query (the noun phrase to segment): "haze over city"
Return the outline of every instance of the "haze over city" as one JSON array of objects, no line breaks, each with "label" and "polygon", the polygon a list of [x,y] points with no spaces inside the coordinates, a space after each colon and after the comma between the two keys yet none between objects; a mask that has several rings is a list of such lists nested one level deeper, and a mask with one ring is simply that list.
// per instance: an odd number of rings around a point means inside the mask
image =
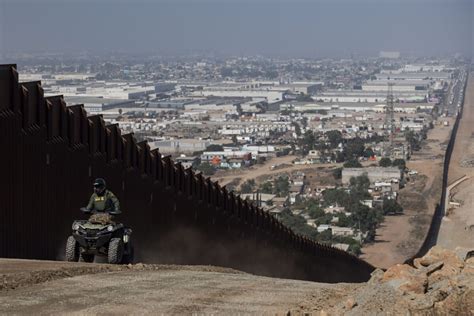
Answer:
[{"label": "haze over city", "polygon": [[0,0],[0,314],[145,314],[388,315],[474,315],[474,125],[473,0],[155,0]]},{"label": "haze over city", "polygon": [[473,5],[471,0],[421,0],[405,1],[385,0],[381,1],[369,0],[351,1],[345,0],[289,1],[245,0],[211,1],[207,0],[153,1],[106,1],[2,0],[0,6],[0,53],[54,52],[71,53],[86,51],[97,53],[117,52],[143,54],[185,55],[195,53],[225,55],[257,55],[288,57],[349,57],[353,55],[375,56],[381,50],[399,51],[403,54],[423,56],[459,53],[467,56],[472,52]]}]

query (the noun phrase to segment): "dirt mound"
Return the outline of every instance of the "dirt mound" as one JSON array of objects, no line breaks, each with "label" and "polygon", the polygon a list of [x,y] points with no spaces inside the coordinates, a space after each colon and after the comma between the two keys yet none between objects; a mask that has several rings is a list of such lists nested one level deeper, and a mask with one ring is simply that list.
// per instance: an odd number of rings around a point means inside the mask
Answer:
[{"label": "dirt mound", "polygon": [[[11,290],[32,285],[60,279],[83,275],[104,273],[126,271],[148,271],[173,270],[211,272],[218,272],[236,274],[243,274],[244,272],[226,268],[211,266],[196,266],[174,265],[143,264],[141,263],[125,265],[96,264],[76,263],[71,263],[47,261],[10,260],[6,259],[2,259],[0,265],[1,277],[0,291]],[[24,265],[24,270],[7,272],[9,268],[8,265]]]},{"label": "dirt mound", "polygon": [[[378,269],[373,272],[370,280],[364,284],[329,284],[261,277],[225,268],[204,266],[151,265],[147,264],[125,265],[94,264],[9,260],[0,260],[0,271],[4,272],[0,298],[0,314],[7,313],[28,314],[33,312],[56,313],[100,314],[105,311],[118,314],[162,313],[167,314],[187,314],[191,313],[228,314],[347,315],[474,315],[474,249],[458,248],[454,251],[435,246],[423,257],[415,260],[413,266],[398,264],[385,271]],[[26,267],[31,271],[20,272]],[[84,289],[90,290],[84,295]]]},{"label": "dirt mound", "polygon": [[28,286],[58,279],[76,276],[80,275],[101,273],[122,270],[122,268],[118,266],[102,265],[92,265],[87,267],[85,266],[74,267],[37,271],[26,272],[13,274],[1,275],[2,279],[2,283],[0,285],[0,290],[12,290],[21,287]]}]

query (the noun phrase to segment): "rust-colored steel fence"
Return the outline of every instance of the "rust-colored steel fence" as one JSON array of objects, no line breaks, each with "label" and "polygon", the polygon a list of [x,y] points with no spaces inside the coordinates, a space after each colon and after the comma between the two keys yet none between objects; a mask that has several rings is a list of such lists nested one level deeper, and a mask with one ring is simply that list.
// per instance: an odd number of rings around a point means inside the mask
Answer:
[{"label": "rust-colored steel fence", "polygon": [[120,199],[123,212],[120,220],[132,227],[137,259],[144,262],[220,265],[262,275],[330,282],[359,282],[367,280],[374,268],[367,263],[343,251],[317,243],[294,233],[269,214],[228,191],[217,183],[175,163],[168,157],[162,157],[157,150],[151,150],[146,142],[137,142],[131,134],[122,135],[117,125],[106,125],[101,116],[87,116],[82,105],[67,106],[61,96],[45,98],[40,82],[19,83],[15,65],[0,65],[0,146],[1,186],[0,257],[47,259],[61,259],[66,238],[71,232],[72,221],[83,216],[78,209],[87,202],[91,192],[91,183],[96,176],[106,178],[109,187]]}]

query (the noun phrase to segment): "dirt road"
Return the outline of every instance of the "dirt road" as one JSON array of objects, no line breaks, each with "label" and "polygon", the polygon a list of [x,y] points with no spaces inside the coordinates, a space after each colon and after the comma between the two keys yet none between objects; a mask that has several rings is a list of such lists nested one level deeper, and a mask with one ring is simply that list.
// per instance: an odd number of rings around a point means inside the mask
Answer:
[{"label": "dirt road", "polygon": [[[224,173],[218,173],[212,177],[213,180],[218,181],[222,185],[226,185],[237,180],[239,185],[248,180],[253,179],[257,181],[263,176],[269,176],[292,172],[295,171],[313,170],[321,168],[328,169],[342,167],[344,163],[329,163],[311,164],[295,165],[291,162],[297,158],[297,156],[283,156],[281,157],[277,157],[262,165],[255,165],[248,169],[241,169],[233,171],[228,171]],[[375,162],[366,161],[360,163],[364,166],[369,166]],[[273,165],[278,166],[272,170],[269,168]]]},{"label": "dirt road", "polygon": [[[420,151],[415,153],[407,163],[407,168],[419,171],[419,175],[413,178],[400,193],[399,201],[404,208],[404,214],[400,216],[386,216],[384,222],[377,231],[375,243],[365,245],[362,250],[362,258],[377,267],[386,268],[404,261],[416,253],[420,247],[428,231],[435,208],[441,197],[442,176],[445,148],[452,129],[451,124],[447,127],[438,125],[428,132],[428,137]],[[445,118],[451,123],[453,124],[454,118]]]},{"label": "dirt road", "polygon": [[[442,222],[438,238],[438,244],[447,248],[453,249],[457,246],[474,247],[474,143],[474,79],[471,74],[469,78],[466,94],[463,112],[463,116],[460,122],[448,173],[448,185],[453,183],[458,179],[466,175],[470,178],[451,190],[446,202],[449,209],[449,201],[457,202],[462,205],[458,208],[452,208],[444,218]],[[471,164],[465,163],[471,161]]]},{"label": "dirt road", "polygon": [[[222,185],[226,185],[235,180],[235,179],[239,179],[239,184],[243,183],[248,180],[257,178],[263,175],[268,175],[281,173],[296,170],[306,169],[310,167],[307,165],[293,165],[292,161],[296,159],[296,156],[289,155],[289,156],[276,157],[260,165],[255,165],[247,169],[241,169],[223,172],[219,172],[211,178],[216,181],[218,181]],[[274,170],[270,170],[272,165],[277,166]]]},{"label": "dirt road", "polygon": [[[19,274],[25,276],[37,276],[44,275],[43,281],[39,282],[34,278],[22,283],[18,288],[0,291],[0,314],[82,314],[189,314],[193,313],[212,314],[216,313],[223,314],[263,314],[285,314],[289,311],[317,311],[323,308],[328,309],[344,301],[347,295],[356,291],[363,285],[357,284],[329,284],[261,277],[219,267],[140,265],[131,267],[94,264],[74,264],[51,262],[1,259],[0,264],[0,271],[4,272],[3,281],[9,283]],[[90,267],[88,271],[79,272],[86,267]]]}]

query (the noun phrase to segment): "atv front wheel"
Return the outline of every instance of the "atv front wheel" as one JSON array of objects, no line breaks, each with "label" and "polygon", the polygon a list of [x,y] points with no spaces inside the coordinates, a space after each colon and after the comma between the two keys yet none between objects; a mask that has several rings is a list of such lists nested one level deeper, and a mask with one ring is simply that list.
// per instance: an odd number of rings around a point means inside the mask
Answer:
[{"label": "atv front wheel", "polygon": [[79,259],[79,246],[77,242],[73,236],[69,236],[67,240],[66,247],[66,261],[73,262],[77,262]]},{"label": "atv front wheel", "polygon": [[123,240],[120,238],[112,238],[110,241],[108,251],[108,263],[113,264],[117,264],[122,262],[123,253],[124,251],[124,247]]}]

